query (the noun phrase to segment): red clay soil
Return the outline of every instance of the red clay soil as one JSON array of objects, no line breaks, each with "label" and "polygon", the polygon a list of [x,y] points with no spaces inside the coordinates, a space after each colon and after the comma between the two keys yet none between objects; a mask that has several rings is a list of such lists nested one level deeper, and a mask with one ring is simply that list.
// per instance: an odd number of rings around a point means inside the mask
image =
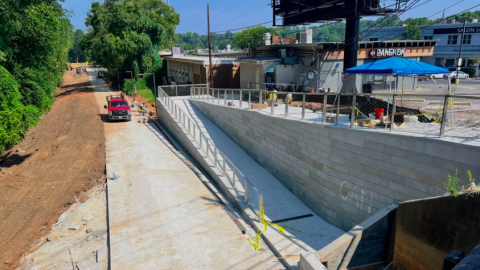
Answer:
[{"label": "red clay soil", "polygon": [[86,200],[81,196],[91,188],[104,181],[105,160],[104,133],[103,125],[94,96],[93,90],[85,72],[80,76],[75,76],[75,70],[65,73],[64,82],[57,92],[57,98],[50,112],[44,116],[38,126],[30,130],[24,140],[0,159],[0,269],[14,269],[21,259],[22,255],[38,247],[40,238],[46,235],[58,218],[74,201],[73,194],[82,200]]}]

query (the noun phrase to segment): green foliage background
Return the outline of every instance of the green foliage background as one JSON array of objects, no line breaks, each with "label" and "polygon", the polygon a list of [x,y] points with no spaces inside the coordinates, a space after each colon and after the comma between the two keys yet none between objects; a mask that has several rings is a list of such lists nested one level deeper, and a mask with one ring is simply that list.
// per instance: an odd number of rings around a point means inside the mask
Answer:
[{"label": "green foliage background", "polygon": [[49,110],[54,100],[55,88],[61,83],[63,74],[66,69],[68,54],[70,48],[73,29],[63,9],[57,0],[0,0],[0,154],[14,145],[22,139],[27,129],[37,123],[41,114]]}]

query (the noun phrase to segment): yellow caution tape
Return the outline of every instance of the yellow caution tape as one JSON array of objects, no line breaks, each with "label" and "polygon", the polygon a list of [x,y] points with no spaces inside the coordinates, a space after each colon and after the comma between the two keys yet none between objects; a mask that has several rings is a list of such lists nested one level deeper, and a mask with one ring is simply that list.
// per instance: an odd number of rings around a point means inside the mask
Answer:
[{"label": "yellow caution tape", "polygon": [[260,242],[259,239],[262,234],[268,229],[268,225],[270,225],[278,228],[278,232],[282,233],[285,236],[290,240],[294,239],[290,236],[286,235],[285,231],[287,227],[288,228],[298,232],[300,232],[300,231],[288,226],[276,224],[265,220],[265,212],[263,202],[263,197],[264,196],[260,195],[260,205],[259,218],[260,222],[264,225],[264,229],[262,230],[259,229],[255,237],[251,237],[247,239],[250,244],[255,247],[255,251],[257,251],[260,246]]}]

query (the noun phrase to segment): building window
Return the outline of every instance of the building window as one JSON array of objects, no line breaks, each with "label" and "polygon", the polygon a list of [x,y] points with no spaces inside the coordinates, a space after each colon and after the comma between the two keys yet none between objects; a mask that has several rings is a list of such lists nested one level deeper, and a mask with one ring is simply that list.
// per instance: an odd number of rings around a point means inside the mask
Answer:
[{"label": "building window", "polygon": [[445,59],[443,58],[436,58],[435,61],[435,65],[438,66],[443,67],[444,65],[444,63]]},{"label": "building window", "polygon": [[449,45],[453,45],[457,44],[458,39],[458,35],[449,35],[448,38],[448,43]]},{"label": "building window", "polygon": [[445,63],[445,67],[454,67],[455,65],[455,59],[446,59]]},{"label": "building window", "polygon": [[471,34],[466,34],[465,36],[464,34],[463,43],[464,44],[471,44],[471,40],[472,38]]},{"label": "building window", "polygon": [[378,41],[378,38],[371,38],[368,40],[373,41]]},{"label": "building window", "polygon": [[431,35],[427,36],[424,36],[424,40],[433,40],[433,36]]}]

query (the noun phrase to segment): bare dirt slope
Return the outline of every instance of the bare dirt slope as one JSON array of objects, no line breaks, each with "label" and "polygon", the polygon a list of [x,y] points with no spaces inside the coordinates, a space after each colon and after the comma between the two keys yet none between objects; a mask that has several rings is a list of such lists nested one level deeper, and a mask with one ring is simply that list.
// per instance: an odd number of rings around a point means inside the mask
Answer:
[{"label": "bare dirt slope", "polygon": [[29,132],[24,140],[0,159],[0,269],[13,269],[18,263],[21,256],[39,244],[37,240],[48,233],[52,225],[74,200],[72,194],[74,194],[82,200],[82,194],[102,181],[104,175],[105,163],[104,132],[102,122],[90,83],[86,73],[76,77],[75,70],[65,73],[63,86],[58,89],[57,98],[50,112],[46,114],[40,124]]}]

